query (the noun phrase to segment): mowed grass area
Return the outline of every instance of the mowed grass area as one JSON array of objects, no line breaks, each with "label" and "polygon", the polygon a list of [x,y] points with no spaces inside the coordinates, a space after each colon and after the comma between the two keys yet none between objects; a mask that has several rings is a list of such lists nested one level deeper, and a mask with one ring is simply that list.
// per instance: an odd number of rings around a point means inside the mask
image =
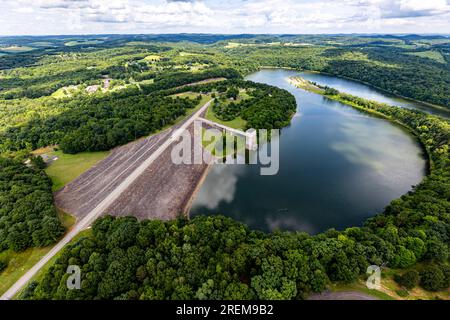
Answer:
[{"label": "mowed grass area", "polygon": [[41,281],[43,278],[45,274],[49,269],[56,261],[60,256],[67,246],[71,245],[75,243],[81,239],[87,237],[91,237],[92,233],[92,229],[87,229],[82,231],[77,235],[75,236],[73,240],[60,251],[42,267],[30,281],[20,290],[18,294],[15,295],[14,300],[18,300],[20,297],[21,293],[25,290],[29,283],[33,282],[34,281]]},{"label": "mowed grass area", "polygon": [[229,127],[240,130],[244,130],[246,126],[247,122],[243,119],[240,117],[238,117],[230,121],[224,121],[217,118],[213,111],[212,106],[210,107],[209,107],[206,113],[205,118],[209,120]]},{"label": "mowed grass area", "polygon": [[[199,93],[193,92],[182,92],[184,93],[175,94],[170,96],[170,97],[175,98],[177,97],[182,98],[196,99],[199,95],[202,95],[202,99],[205,95]],[[208,96],[209,98],[209,95]]]},{"label": "mowed grass area", "polygon": [[108,156],[110,152],[84,152],[73,155],[64,153],[58,150],[47,153],[47,155],[59,157],[46,168],[46,172],[53,182],[53,191],[57,191],[76,178],[94,165]]},{"label": "mowed grass area", "polygon": [[30,248],[23,252],[17,253],[10,250],[4,251],[0,253],[0,260],[8,261],[8,266],[0,275],[0,295],[2,295],[16,282],[34,265],[47,253],[48,253],[51,247],[47,247],[43,248]]},{"label": "mowed grass area", "polygon": [[445,58],[443,56],[439,51],[429,50],[428,51],[416,52],[408,52],[407,54],[430,59],[435,61],[441,63],[445,64],[446,62]]},{"label": "mowed grass area", "polygon": [[[16,282],[47,253],[51,250],[52,246],[39,248],[30,248],[22,252],[14,252],[11,250],[0,252],[0,260],[7,261],[9,266],[4,271],[0,273],[0,295],[2,295]],[[74,225],[76,220],[75,217],[57,209],[58,216],[64,227],[68,230]]]},{"label": "mowed grass area", "polygon": [[410,269],[402,270],[396,270],[387,268],[383,268],[381,276],[381,288],[378,290],[366,288],[365,278],[351,284],[332,284],[330,287],[331,291],[335,292],[350,291],[360,292],[377,298],[381,300],[434,300],[438,299],[443,300],[450,300],[450,295],[448,291],[430,292],[425,290],[418,286],[408,291],[405,290],[393,280],[394,274],[408,271]]},{"label": "mowed grass area", "polygon": [[60,88],[53,93],[50,96],[56,99],[61,99],[72,96],[75,93],[80,91],[78,88],[78,86],[72,86],[70,87],[66,87]]},{"label": "mowed grass area", "polygon": [[202,94],[194,92],[183,92],[185,93],[175,94],[170,97],[176,98],[175,97],[183,98],[196,99],[200,94],[202,97],[199,103],[195,108],[189,109],[187,110],[186,115],[179,118],[175,121],[177,122],[191,115],[197,111],[209,101],[212,99],[210,94]]},{"label": "mowed grass area", "polygon": [[148,55],[150,56],[146,56],[144,59],[144,60],[149,61],[159,61],[161,60],[161,56],[157,55]]},{"label": "mowed grass area", "polygon": [[436,292],[429,292],[418,286],[410,290],[406,290],[402,288],[399,284],[395,282],[394,278],[394,274],[405,273],[405,272],[413,269],[418,271],[426,265],[419,263],[411,268],[405,270],[391,269],[385,268],[387,269],[382,270],[381,291],[382,291],[396,299],[409,300],[433,300],[437,299],[446,300],[450,300],[450,292],[445,290]]},{"label": "mowed grass area", "polygon": [[[246,120],[242,119],[241,117],[237,117],[234,119],[230,121],[224,121],[218,118],[215,114],[213,110],[213,106],[209,107],[206,113],[205,118],[209,120],[229,127],[240,130],[245,130],[247,124]],[[225,102],[221,102],[226,104],[228,104],[227,105],[232,102],[237,104],[244,100],[247,100],[252,98],[250,94],[244,89],[240,89],[239,92],[237,99],[232,101],[228,100]]]}]

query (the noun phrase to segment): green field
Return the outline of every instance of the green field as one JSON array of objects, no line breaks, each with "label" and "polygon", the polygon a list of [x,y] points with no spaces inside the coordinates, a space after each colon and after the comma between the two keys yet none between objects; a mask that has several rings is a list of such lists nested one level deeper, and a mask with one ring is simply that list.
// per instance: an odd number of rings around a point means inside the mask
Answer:
[{"label": "green field", "polygon": [[55,47],[56,45],[54,43],[45,41],[40,41],[36,42],[30,43],[31,46],[40,47]]},{"label": "green field", "polygon": [[26,52],[34,50],[34,48],[27,46],[12,46],[8,47],[4,47],[0,48],[0,51],[11,53],[15,53]]},{"label": "green field", "polygon": [[70,87],[64,87],[60,88],[54,92],[51,96],[52,97],[56,99],[61,99],[72,96],[73,93],[79,92],[78,86],[74,86]]},{"label": "green field", "polygon": [[69,47],[73,46],[84,45],[91,45],[100,44],[104,42],[105,41],[96,40],[92,40],[90,41],[70,41],[65,43],[65,46],[69,46]]},{"label": "green field", "polygon": [[445,59],[441,53],[439,51],[429,50],[430,51],[414,52],[408,52],[407,54],[430,59],[435,61],[441,63],[445,64],[446,63]]},{"label": "green field", "polygon": [[45,255],[52,247],[46,247],[44,248],[30,248],[23,252],[17,253],[13,252],[10,250],[4,251],[0,253],[0,260],[8,261],[8,266],[0,275],[0,295],[4,294],[13,284]]},{"label": "green field", "polygon": [[[10,250],[0,252],[0,260],[8,261],[8,266],[4,271],[0,273],[0,295],[4,294],[9,288],[47,253],[49,252],[52,246],[41,248],[30,248],[22,252],[17,253]],[[75,217],[57,209],[59,218],[65,228],[68,229],[73,226],[76,220]]]},{"label": "green field", "polygon": [[178,121],[192,114],[205,104],[210,100],[211,100],[211,96],[209,95],[201,94],[194,92],[184,92],[186,93],[175,94],[170,97],[176,98],[174,97],[185,98],[196,99],[200,94],[202,97],[197,107],[192,109],[188,109],[186,113],[186,116],[181,117],[175,121]]},{"label": "green field", "polygon": [[161,60],[161,56],[157,55],[148,55],[150,56],[146,56],[144,59],[144,60],[149,61],[157,61]]},{"label": "green field", "polygon": [[[89,237],[92,233],[91,229],[87,229],[82,231],[67,245],[60,251],[47,263],[40,269],[34,277],[32,277],[29,283],[33,281],[40,281],[48,270],[55,262],[67,246],[72,244],[84,237]],[[36,259],[37,258],[35,263],[27,263],[28,270],[31,267],[50,250],[50,248],[46,248],[47,250],[40,257],[36,256]],[[19,299],[21,293],[26,287],[25,285],[20,292],[14,297],[15,300]],[[8,286],[10,286],[15,282],[13,282]],[[1,283],[0,285],[0,291],[1,289]],[[1,290],[0,293],[1,295]]]},{"label": "green field", "polygon": [[207,111],[205,117],[207,119],[220,124],[236,129],[240,130],[244,130],[246,126],[246,121],[240,117],[238,117],[231,121],[223,121],[217,118],[214,113],[212,109],[212,107],[209,107]]},{"label": "green field", "polygon": [[57,191],[68,183],[76,178],[95,164],[109,155],[109,152],[85,152],[74,155],[66,154],[61,151],[54,151],[47,154],[51,156],[53,155],[58,157],[58,159],[50,164],[46,170],[46,172],[53,181],[53,190]]}]

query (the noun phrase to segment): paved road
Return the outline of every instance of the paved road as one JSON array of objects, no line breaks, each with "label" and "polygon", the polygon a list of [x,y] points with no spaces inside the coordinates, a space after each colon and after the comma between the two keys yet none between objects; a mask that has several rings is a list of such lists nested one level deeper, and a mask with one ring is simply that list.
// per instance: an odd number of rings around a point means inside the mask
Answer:
[{"label": "paved road", "polygon": [[170,136],[143,162],[130,174],[113,190],[91,211],[75,225],[73,229],[59,242],[35,265],[12,286],[4,295],[0,297],[0,300],[8,300],[13,298],[32,278],[35,274],[81,231],[87,228],[144,172],[169,146],[181,136],[182,132],[188,128],[209,106],[211,102],[210,100],[196,112],[186,121]]},{"label": "paved road", "polygon": [[379,300],[379,298],[372,296],[362,292],[354,291],[343,291],[341,292],[327,292],[316,294],[311,295],[308,299],[309,300]]}]

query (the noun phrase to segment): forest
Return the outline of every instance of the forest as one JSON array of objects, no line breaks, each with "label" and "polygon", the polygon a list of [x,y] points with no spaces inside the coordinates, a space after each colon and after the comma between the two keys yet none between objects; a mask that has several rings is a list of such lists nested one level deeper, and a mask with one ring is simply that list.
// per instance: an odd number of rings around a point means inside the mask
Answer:
[{"label": "forest", "polygon": [[53,204],[52,183],[50,179],[41,168],[32,165],[27,166],[19,161],[0,157],[0,252],[9,249],[16,251],[22,251],[30,247],[43,247],[54,243],[63,234],[64,230],[57,216],[55,208]]},{"label": "forest", "polygon": [[96,98],[88,97],[71,101],[68,111],[46,119],[36,118],[22,126],[8,129],[0,138],[2,149],[16,151],[26,148],[34,149],[46,146],[59,144],[61,149],[67,153],[76,153],[84,151],[94,151],[109,150],[114,147],[135,140],[140,137],[147,135],[173,123],[179,117],[186,114],[186,110],[195,107],[200,100],[182,99],[174,99],[155,94],[151,96],[144,94],[127,96],[122,94],[119,98],[117,95],[104,96]]},{"label": "forest", "polygon": [[409,55],[410,51],[393,47],[366,47],[307,47],[303,48],[281,47],[248,47],[244,46],[233,49],[227,49],[223,52],[237,59],[235,67],[243,72],[250,72],[262,66],[287,67],[299,70],[307,70],[321,72],[357,80],[379,88],[394,94],[450,108],[450,63],[441,63],[414,55]]},{"label": "forest", "polygon": [[237,85],[246,88],[257,88],[252,93],[252,98],[244,102],[242,106],[242,116],[247,122],[248,128],[281,128],[287,126],[296,108],[295,99],[287,91],[266,85],[239,80],[230,80],[216,84],[192,86],[177,88],[181,84],[218,75],[228,75],[233,79],[235,73],[225,70],[221,72],[210,72],[200,73],[192,77],[185,77],[185,73],[181,73],[181,79],[169,82],[176,88],[166,91],[162,90],[167,86],[162,84],[156,89],[145,88],[141,91],[130,89],[99,96],[84,96],[69,100],[54,102],[54,108],[67,108],[66,112],[47,118],[36,117],[24,125],[10,128],[0,134],[0,148],[3,152],[27,149],[31,150],[50,145],[59,145],[62,150],[67,153],[76,153],[84,151],[97,151],[108,150],[154,132],[174,123],[177,118],[186,114],[186,110],[191,109],[198,105],[199,99],[184,99],[168,97],[168,93],[196,90],[200,92],[207,92],[214,89],[218,86],[232,87]]},{"label": "forest", "polygon": [[[22,299],[304,299],[312,292],[321,292],[332,282],[352,283],[364,274],[368,265],[375,264],[397,269],[396,281],[406,288],[421,287],[430,291],[438,291],[450,286],[449,247],[450,222],[449,215],[450,178],[449,169],[450,163],[448,145],[450,129],[446,121],[423,113],[373,102],[333,91],[329,97],[342,100],[364,111],[377,113],[402,124],[416,134],[430,155],[431,174],[409,193],[394,201],[380,214],[368,220],[363,227],[352,227],[342,231],[330,230],[314,236],[297,232],[282,232],[266,233],[250,230],[245,225],[220,216],[205,217],[200,216],[188,221],[181,219],[169,222],[155,221],[138,221],[131,217],[114,218],[107,216],[96,221],[91,234],[69,246],[40,281],[31,283],[22,295]],[[69,264],[82,265],[82,290],[68,290],[65,284],[68,276],[65,271]]]},{"label": "forest", "polygon": [[[241,80],[244,75],[266,66],[273,66],[323,72],[364,82],[392,93],[450,108],[449,46],[440,39],[419,37],[273,36],[235,36],[181,35],[137,36],[110,36],[101,41],[93,37],[64,39],[48,37],[49,46],[22,53],[0,55],[0,250],[22,251],[27,248],[47,246],[56,242],[64,231],[54,207],[50,181],[36,159],[24,165],[32,150],[56,144],[66,153],[107,150],[155,132],[169,125],[198,105],[200,99],[176,98],[172,94],[191,91],[198,93],[222,92],[231,102],[214,110],[224,121],[242,117],[250,128],[281,128],[288,125],[296,108],[295,98],[283,89]],[[90,234],[66,248],[40,281],[31,283],[21,297],[26,299],[304,299],[312,292],[321,292],[331,283],[351,283],[363,276],[369,264],[385,265],[396,270],[396,281],[407,290],[419,286],[431,292],[449,288],[450,193],[449,150],[450,129],[448,121],[419,112],[372,102],[330,89],[324,94],[361,110],[385,117],[406,127],[419,138],[430,158],[430,174],[409,193],[394,201],[380,214],[370,219],[362,226],[339,231],[331,230],[314,236],[296,232],[265,233],[251,230],[244,224],[219,216],[170,221],[138,221],[132,217],[114,218],[107,216],[96,221]],[[82,265],[82,290],[68,291],[65,285],[67,265]],[[31,37],[18,38],[0,38],[0,47],[15,45],[31,46],[38,39]],[[85,90],[88,85],[102,86],[107,77],[111,77],[113,86],[91,94]],[[250,98],[233,103],[237,89],[245,89]],[[58,90],[75,86],[74,94],[61,94]],[[225,81],[198,84],[214,77]],[[0,261],[0,273],[8,262]],[[66,45],[70,41],[81,45]]]},{"label": "forest", "polygon": [[[294,96],[287,91],[270,85],[235,79],[214,83],[191,86],[166,91],[166,93],[177,93],[186,91],[190,91],[202,93],[212,92],[225,93],[225,99],[234,99],[229,94],[238,88],[245,89],[251,98],[249,99],[244,99],[238,103],[232,102],[223,107],[223,110],[219,111],[218,116],[223,118],[223,120],[228,121],[232,120],[240,116],[247,121],[247,129],[253,128],[256,129],[280,129],[289,125],[291,119],[296,109],[296,102]],[[233,95],[239,96],[237,91]]]}]

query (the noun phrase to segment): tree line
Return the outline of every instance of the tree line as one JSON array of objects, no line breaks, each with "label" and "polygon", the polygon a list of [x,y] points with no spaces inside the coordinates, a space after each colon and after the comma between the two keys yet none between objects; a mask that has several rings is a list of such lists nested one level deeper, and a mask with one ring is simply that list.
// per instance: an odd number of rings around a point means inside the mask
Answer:
[{"label": "tree line", "polygon": [[[409,193],[394,201],[380,214],[367,220],[364,226],[348,228],[342,231],[330,230],[314,236],[299,232],[278,232],[268,233],[250,230],[243,224],[221,216],[199,216],[189,221],[181,219],[167,222],[146,220],[141,222],[132,217],[103,217],[95,222],[91,234],[68,246],[57,261],[46,273],[41,281],[32,283],[23,294],[22,299],[303,299],[310,293],[323,291],[329,283],[352,283],[364,274],[369,265],[385,265],[391,268],[416,270],[417,275],[400,271],[395,278],[405,289],[420,285],[426,290],[435,291],[448,288],[450,284],[449,252],[450,218],[450,191],[449,150],[450,128],[445,120],[416,111],[394,107],[339,93],[339,98],[362,110],[382,114],[394,121],[398,121],[414,132],[426,148],[430,158],[431,174]],[[66,269],[69,264],[80,265],[82,272],[81,290],[68,290],[66,284],[68,276]]]},{"label": "tree line", "polygon": [[322,72],[338,76],[345,77],[360,81],[382,89],[390,93],[450,108],[450,64],[437,63],[433,60],[410,55],[410,51],[393,46],[367,46],[359,44],[358,47],[346,46],[313,46],[297,48],[281,47],[241,47],[223,51],[233,59],[228,64],[245,74],[256,70],[262,66],[287,67],[299,70],[306,70]]},{"label": "tree line", "polygon": [[199,99],[185,99],[166,97],[158,94],[148,95],[142,93],[138,95],[107,95],[98,97],[84,96],[69,102],[68,110],[58,115],[47,118],[35,118],[22,126],[10,128],[0,136],[0,145],[4,151],[11,150],[20,150],[25,148],[34,149],[50,145],[59,144],[61,149],[67,153],[76,153],[84,151],[93,151],[108,150],[116,146],[121,145],[158,130],[173,123],[179,117],[186,114],[186,110],[194,107],[199,103]]},{"label": "tree line", "polygon": [[239,116],[247,121],[247,129],[251,128],[258,129],[280,129],[289,125],[291,119],[297,108],[295,97],[286,90],[265,84],[238,79],[232,79],[230,80],[206,84],[189,86],[166,90],[166,94],[171,94],[189,91],[203,93],[207,93],[215,91],[228,94],[230,90],[238,88],[245,89],[250,97],[250,99],[245,99],[237,103],[232,102],[223,106],[222,110],[215,109],[223,119],[232,120]]},{"label": "tree line", "polygon": [[54,243],[63,233],[64,229],[57,216],[56,211],[53,205],[52,182],[42,169],[36,167],[31,165],[28,166],[19,161],[0,157],[0,252],[10,249],[14,251],[22,251],[30,247],[40,247],[47,246]]}]

